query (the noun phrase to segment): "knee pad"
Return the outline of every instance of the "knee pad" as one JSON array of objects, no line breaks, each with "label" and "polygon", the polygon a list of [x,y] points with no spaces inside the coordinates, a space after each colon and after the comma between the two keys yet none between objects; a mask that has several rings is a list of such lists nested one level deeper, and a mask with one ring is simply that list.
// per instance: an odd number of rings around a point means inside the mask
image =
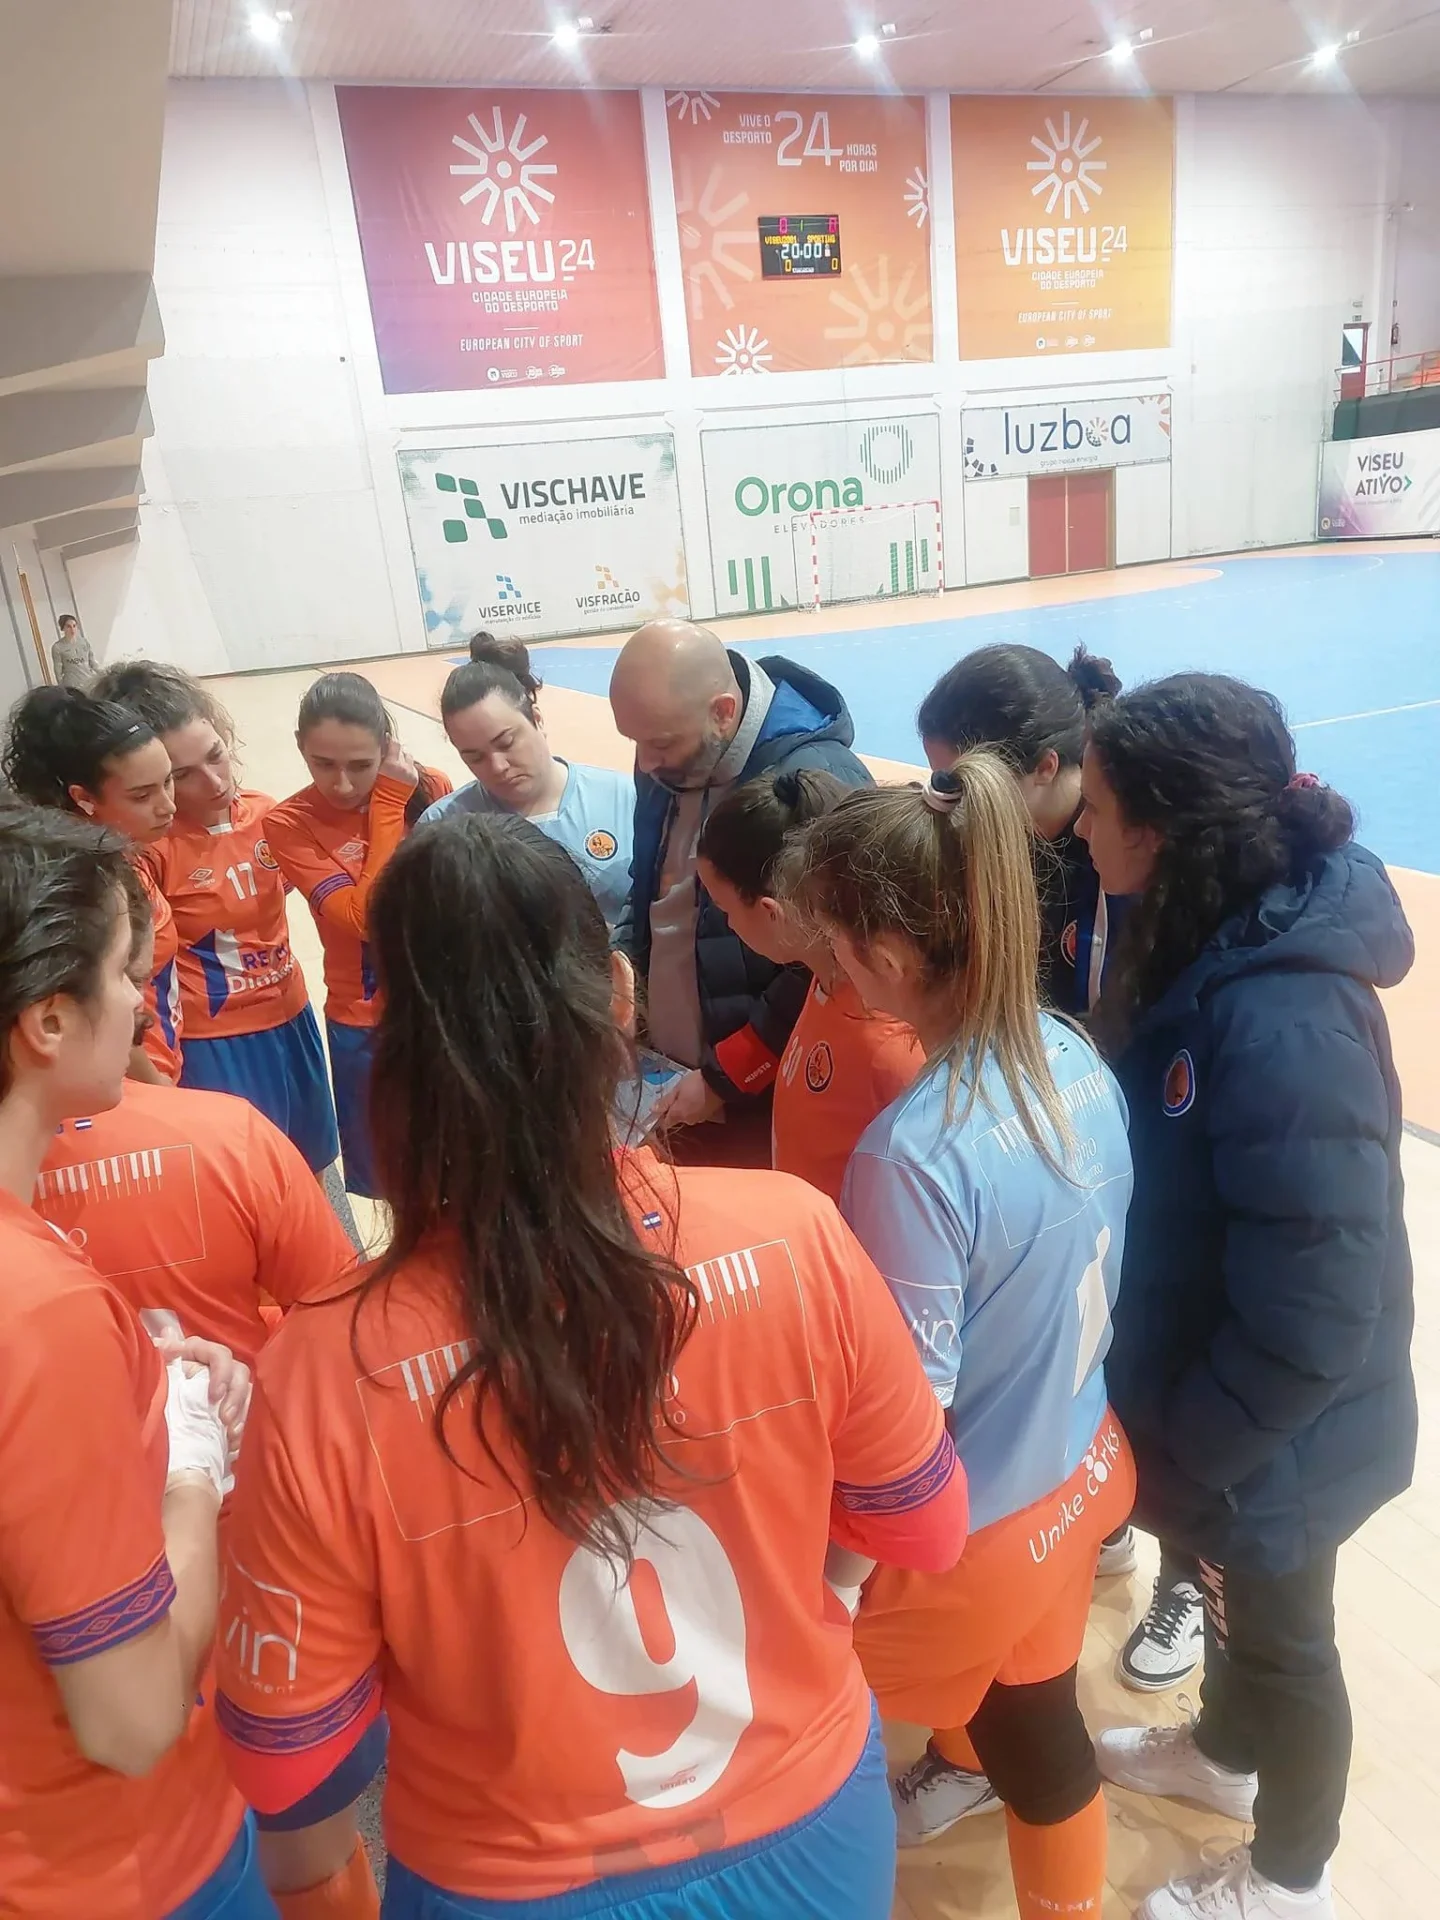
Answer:
[{"label": "knee pad", "polygon": [[975,1750],[999,1798],[1021,1821],[1034,1826],[1057,1825],[1088,1806],[1101,1785],[1094,1750],[1076,1699],[1076,1667],[1057,1677],[1034,1685],[1010,1686],[993,1683],[968,1728]]}]

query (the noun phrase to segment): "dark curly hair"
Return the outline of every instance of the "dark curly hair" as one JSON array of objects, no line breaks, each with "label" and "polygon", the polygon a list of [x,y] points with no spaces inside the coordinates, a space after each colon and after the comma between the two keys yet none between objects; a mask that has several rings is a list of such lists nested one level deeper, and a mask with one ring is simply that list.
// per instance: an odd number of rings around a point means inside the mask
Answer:
[{"label": "dark curly hair", "polygon": [[1349,842],[1355,819],[1346,799],[1309,776],[1296,774],[1295,746],[1280,704],[1272,695],[1226,676],[1194,673],[1154,681],[1099,707],[1092,717],[1090,744],[1128,824],[1154,829],[1162,842],[1148,886],[1127,917],[1096,1016],[1096,1031],[1111,1052],[1123,1043],[1136,1016],[1153,1005],[1229,919],[1255,903],[1272,884],[1299,884],[1322,856]]},{"label": "dark curly hair", "polygon": [[1120,691],[1121,683],[1108,659],[1091,655],[1082,645],[1077,646],[1067,667],[1037,648],[1002,644],[981,648],[963,657],[936,683],[918,709],[917,724],[922,741],[936,741],[958,753],[983,746],[1002,755],[1020,775],[1033,772],[1048,751],[1054,750],[1062,767],[1079,766],[1085,744],[1087,715]]}]

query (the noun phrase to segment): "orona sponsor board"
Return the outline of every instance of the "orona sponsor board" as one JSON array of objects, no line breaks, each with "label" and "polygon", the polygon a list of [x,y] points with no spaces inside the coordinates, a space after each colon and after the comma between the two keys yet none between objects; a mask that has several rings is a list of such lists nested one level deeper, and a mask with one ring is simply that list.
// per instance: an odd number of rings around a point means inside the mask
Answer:
[{"label": "orona sponsor board", "polygon": [[810,579],[799,577],[808,562],[808,527],[811,514],[940,500],[939,420],[933,413],[867,419],[816,421],[784,426],[704,429],[701,438],[714,587],[719,614],[812,604]]},{"label": "orona sponsor board", "polygon": [[1440,534],[1440,430],[1325,444],[1323,451],[1317,527],[1323,539]]},{"label": "orona sponsor board", "polygon": [[1022,407],[966,408],[963,417],[964,470],[967,481],[1010,475],[1099,468],[1164,461],[1171,457],[1171,396],[1165,392],[1139,395],[1060,401]]},{"label": "orona sponsor board", "polygon": [[480,626],[533,638],[633,627],[660,615],[685,616],[689,607],[672,435],[660,433],[575,442],[403,452],[398,456],[428,646],[455,647]]}]

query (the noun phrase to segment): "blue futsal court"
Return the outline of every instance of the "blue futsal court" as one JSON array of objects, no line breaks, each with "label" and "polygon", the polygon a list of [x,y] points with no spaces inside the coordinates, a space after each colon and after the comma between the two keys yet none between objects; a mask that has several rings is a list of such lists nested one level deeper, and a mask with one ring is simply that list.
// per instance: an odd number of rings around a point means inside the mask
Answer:
[{"label": "blue futsal court", "polygon": [[[817,613],[813,635],[737,643],[746,654],[785,653],[837,685],[851,706],[859,751],[904,762],[920,759],[913,714],[932,683],[962,654],[997,641],[1036,646],[1064,660],[1078,642],[1111,659],[1127,684],[1186,668],[1228,672],[1278,695],[1297,734],[1301,764],[1344,792],[1358,810],[1361,839],[1391,864],[1440,874],[1440,847],[1428,818],[1428,792],[1440,754],[1440,552],[1357,551],[1193,562],[1216,577],[1109,597],[903,624],[902,607],[893,607],[891,621],[873,628],[826,631],[826,612]],[[618,648],[564,645],[533,648],[537,668],[554,686],[604,695]]]}]

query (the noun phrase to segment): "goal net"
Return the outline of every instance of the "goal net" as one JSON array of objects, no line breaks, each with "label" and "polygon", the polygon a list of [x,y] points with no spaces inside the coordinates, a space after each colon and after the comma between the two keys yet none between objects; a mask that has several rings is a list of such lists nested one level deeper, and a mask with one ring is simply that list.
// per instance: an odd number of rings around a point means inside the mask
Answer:
[{"label": "goal net", "polygon": [[943,589],[942,527],[940,502],[926,501],[815,511],[798,518],[794,527],[797,587],[801,601],[815,606],[937,592]]}]

